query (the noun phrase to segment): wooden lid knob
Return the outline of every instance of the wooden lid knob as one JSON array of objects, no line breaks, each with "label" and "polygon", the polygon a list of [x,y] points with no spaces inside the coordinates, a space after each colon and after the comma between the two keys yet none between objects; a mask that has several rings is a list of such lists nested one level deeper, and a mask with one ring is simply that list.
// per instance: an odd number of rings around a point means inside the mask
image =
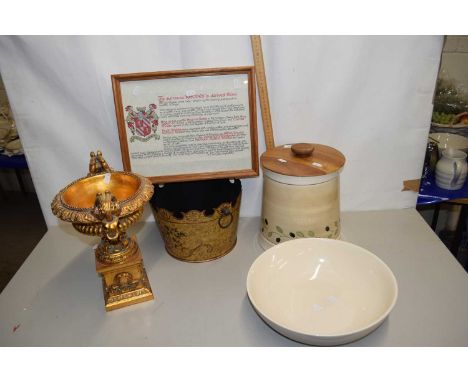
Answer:
[{"label": "wooden lid knob", "polygon": [[345,165],[345,157],[341,152],[331,147],[315,143],[299,143],[291,145],[290,144],[278,146],[268,150],[262,154],[260,159],[263,168],[282,175],[307,177],[327,175],[338,171]]},{"label": "wooden lid knob", "polygon": [[314,146],[310,144],[306,143],[299,143],[291,145],[291,149],[294,154],[295,155],[299,157],[307,157],[311,156],[314,150]]}]

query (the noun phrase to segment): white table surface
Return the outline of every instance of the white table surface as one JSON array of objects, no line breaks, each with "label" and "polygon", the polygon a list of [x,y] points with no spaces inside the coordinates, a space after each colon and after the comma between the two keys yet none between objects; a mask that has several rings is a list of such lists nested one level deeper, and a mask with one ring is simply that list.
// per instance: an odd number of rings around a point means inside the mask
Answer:
[{"label": "white table surface", "polygon": [[[239,223],[238,242],[234,250],[225,257],[211,262],[196,264],[178,261],[166,253],[159,233],[154,223],[138,223],[130,233],[136,233],[156,300],[105,313],[100,277],[95,272],[94,256],[91,247],[99,239],[80,235],[70,225],[54,227],[48,231],[0,296],[0,345],[5,346],[287,346],[303,346],[276,333],[259,318],[249,303],[245,287],[246,276],[252,262],[262,251],[256,241],[259,224],[259,218],[242,218]],[[342,223],[345,239],[370,250],[390,266],[398,281],[399,293],[397,304],[387,320],[375,331],[366,337],[347,346],[468,346],[468,275],[420,216],[415,209],[368,212],[350,212],[342,214]]]}]

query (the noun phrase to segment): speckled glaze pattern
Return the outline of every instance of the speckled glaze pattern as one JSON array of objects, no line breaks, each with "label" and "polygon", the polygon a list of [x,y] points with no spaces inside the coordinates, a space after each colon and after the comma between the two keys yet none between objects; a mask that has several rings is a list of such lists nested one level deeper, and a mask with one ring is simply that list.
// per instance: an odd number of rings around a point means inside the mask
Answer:
[{"label": "speckled glaze pattern", "polygon": [[261,233],[266,240],[273,244],[277,244],[294,239],[309,237],[328,238],[335,239],[340,236],[340,211],[339,180],[338,176],[329,181],[319,184],[299,186],[281,183],[273,180],[265,176],[263,186],[263,197],[261,227]]}]

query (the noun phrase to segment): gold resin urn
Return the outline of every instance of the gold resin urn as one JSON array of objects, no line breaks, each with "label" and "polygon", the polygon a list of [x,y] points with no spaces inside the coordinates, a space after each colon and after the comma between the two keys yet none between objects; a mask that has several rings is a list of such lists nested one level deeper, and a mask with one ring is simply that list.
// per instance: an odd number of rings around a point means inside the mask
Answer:
[{"label": "gold resin urn", "polygon": [[56,195],[51,204],[52,212],[63,221],[71,222],[74,228],[82,234],[98,236],[102,239],[95,249],[96,270],[102,278],[105,306],[107,311],[154,299],[137,242],[134,237],[128,237],[126,232],[130,225],[137,221],[142,215],[145,203],[153,196],[153,186],[147,178],[130,172],[114,171],[107,164],[100,151],[91,152],[91,156],[88,175],[73,182],[64,188]]}]

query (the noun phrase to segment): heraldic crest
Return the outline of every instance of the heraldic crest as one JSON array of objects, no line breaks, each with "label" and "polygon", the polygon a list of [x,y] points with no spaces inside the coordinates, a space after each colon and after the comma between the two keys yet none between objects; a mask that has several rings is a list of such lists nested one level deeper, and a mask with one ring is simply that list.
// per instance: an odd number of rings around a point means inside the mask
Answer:
[{"label": "heraldic crest", "polygon": [[126,123],[132,134],[130,138],[130,142],[138,141],[145,142],[153,138],[159,141],[160,136],[157,132],[159,118],[156,112],[157,105],[151,104],[147,107],[136,107],[136,112],[132,106],[126,106],[125,111],[127,112]]}]

